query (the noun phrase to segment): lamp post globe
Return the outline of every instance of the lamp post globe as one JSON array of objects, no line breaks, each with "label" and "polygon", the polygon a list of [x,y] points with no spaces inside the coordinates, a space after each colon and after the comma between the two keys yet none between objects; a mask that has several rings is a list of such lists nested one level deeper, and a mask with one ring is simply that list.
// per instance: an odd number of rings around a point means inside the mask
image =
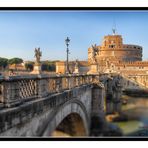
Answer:
[{"label": "lamp post globe", "polygon": [[71,40],[67,37],[65,41],[65,42],[68,48],[70,41]]},{"label": "lamp post globe", "polygon": [[66,47],[67,47],[66,52],[67,56],[66,61],[66,74],[69,74],[70,70],[69,72],[69,62],[68,64],[69,60],[69,56],[68,56],[70,53],[69,54],[69,50],[68,46],[69,48],[70,39],[68,37],[65,39]]}]

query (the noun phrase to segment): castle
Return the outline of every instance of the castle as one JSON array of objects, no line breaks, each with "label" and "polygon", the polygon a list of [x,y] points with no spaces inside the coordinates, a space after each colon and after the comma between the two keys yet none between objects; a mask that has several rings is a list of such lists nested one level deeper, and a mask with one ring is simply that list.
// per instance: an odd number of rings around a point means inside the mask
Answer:
[{"label": "castle", "polygon": [[[142,47],[138,45],[125,44],[124,45],[123,40],[121,35],[117,35],[115,31],[114,30],[112,35],[110,35],[104,36],[104,38],[102,44],[103,45],[92,45],[92,46],[88,48],[88,61],[85,61],[85,65],[83,64],[83,68],[80,68],[81,70],[78,72],[82,73],[86,72],[89,73],[118,73],[130,75],[131,74],[147,74],[148,68],[148,61],[142,61]],[[56,70],[57,73],[64,73],[65,62],[63,61],[64,62],[57,63]],[[71,61],[70,64],[72,68],[73,66],[73,72],[74,70],[74,64],[71,64]],[[82,64],[80,64],[80,67],[81,67]]]},{"label": "castle", "polygon": [[113,33],[113,35],[109,35],[105,36],[104,37],[102,45],[98,46],[96,44],[91,46],[92,47],[88,48],[88,62],[90,66],[90,70],[89,73],[93,73],[104,72],[108,73],[109,72],[113,72],[130,75],[131,74],[147,74],[148,68],[148,61],[142,61],[142,50],[143,50],[141,46],[137,45],[123,44],[123,40],[121,35],[116,35],[118,34]]}]

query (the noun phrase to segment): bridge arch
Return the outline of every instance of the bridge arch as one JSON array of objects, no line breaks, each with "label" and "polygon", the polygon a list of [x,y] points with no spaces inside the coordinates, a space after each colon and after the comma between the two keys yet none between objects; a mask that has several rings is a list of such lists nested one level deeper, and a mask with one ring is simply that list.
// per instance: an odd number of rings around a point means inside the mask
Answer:
[{"label": "bridge arch", "polygon": [[[59,107],[54,109],[54,110],[52,113],[52,117],[48,124],[43,133],[43,136],[53,136],[55,135],[55,131],[61,132],[61,131],[69,135],[70,136],[88,136],[89,134],[89,116],[83,103],[77,99],[73,100],[75,101],[69,101]],[[62,135],[61,136],[65,136],[63,135]],[[59,136],[61,135],[57,135]]]}]

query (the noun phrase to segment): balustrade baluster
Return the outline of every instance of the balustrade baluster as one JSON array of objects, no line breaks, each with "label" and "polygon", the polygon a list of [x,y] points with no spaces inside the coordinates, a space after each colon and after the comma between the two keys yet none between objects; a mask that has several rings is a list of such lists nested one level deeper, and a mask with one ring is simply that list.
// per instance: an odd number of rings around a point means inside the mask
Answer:
[{"label": "balustrade baluster", "polygon": [[71,77],[69,77],[69,89],[71,89],[71,84],[72,86],[71,81]]},{"label": "balustrade baluster", "polygon": [[68,83],[69,80],[67,76],[65,77],[66,81],[65,80],[66,89],[70,88],[69,87],[69,81]]},{"label": "balustrade baluster", "polygon": [[69,82],[70,80],[69,85],[69,89],[73,88],[73,76],[69,78]]},{"label": "balustrade baluster", "polygon": [[56,91],[58,92],[62,91],[62,81],[61,80],[63,79],[59,78],[56,78]]},{"label": "balustrade baluster", "polygon": [[56,90],[56,80],[53,78],[49,78],[49,82],[48,80],[49,84],[48,83],[49,86],[49,93],[54,93]]},{"label": "balustrade baluster", "polygon": [[76,86],[79,86],[79,78],[80,77],[76,76]]}]

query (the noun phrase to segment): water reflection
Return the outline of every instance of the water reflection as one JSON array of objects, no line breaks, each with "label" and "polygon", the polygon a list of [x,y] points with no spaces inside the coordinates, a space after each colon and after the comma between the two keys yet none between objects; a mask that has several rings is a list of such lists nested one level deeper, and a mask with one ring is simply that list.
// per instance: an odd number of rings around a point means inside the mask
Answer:
[{"label": "water reflection", "polygon": [[137,120],[133,121],[135,120],[131,121],[127,121],[123,122],[124,121],[120,122],[113,122],[122,129],[124,135],[127,135],[132,133],[140,129],[138,128],[141,126],[143,126],[143,123],[139,121],[135,121]]},{"label": "water reflection", "polygon": [[122,98],[127,100],[127,104],[126,105],[122,105],[122,114],[126,117],[127,121],[122,121],[114,122],[113,120],[113,123],[119,126],[122,130],[124,135],[127,136],[148,136],[148,98],[134,97],[125,96]]}]

